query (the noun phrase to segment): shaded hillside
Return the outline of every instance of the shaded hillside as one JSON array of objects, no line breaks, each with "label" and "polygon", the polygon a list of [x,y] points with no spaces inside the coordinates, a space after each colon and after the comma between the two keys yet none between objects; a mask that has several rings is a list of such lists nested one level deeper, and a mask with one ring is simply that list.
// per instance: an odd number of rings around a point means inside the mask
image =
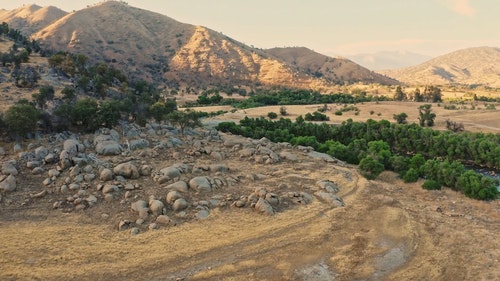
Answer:
[{"label": "shaded hillside", "polygon": [[398,81],[371,71],[345,58],[334,58],[323,55],[304,47],[292,47],[288,48],[274,48],[266,50],[266,52],[277,58],[281,59],[287,63],[297,67],[300,70],[316,77],[325,79],[337,83],[348,82],[350,83],[357,82],[376,83],[388,85],[397,84]]},{"label": "shaded hillside", "polygon": [[65,16],[68,13],[64,11],[52,6],[42,7],[34,4],[32,5],[27,5],[10,11],[4,10],[0,10],[0,22],[4,22],[8,23],[10,27],[16,29],[20,30],[23,34],[28,35],[32,34],[40,30],[59,19]]},{"label": "shaded hillside", "polygon": [[382,70],[395,69],[407,67],[416,65],[424,62],[428,60],[432,59],[432,57],[420,54],[410,52],[400,51],[386,51],[370,54],[359,54],[350,56],[346,56],[353,61],[373,71]]},{"label": "shaded hillside", "polygon": [[453,83],[471,85],[485,85],[493,87],[500,87],[500,48],[492,47],[475,47],[456,51],[433,59],[419,65],[401,69],[384,71],[379,71],[382,73],[409,84],[433,84],[444,85]]}]

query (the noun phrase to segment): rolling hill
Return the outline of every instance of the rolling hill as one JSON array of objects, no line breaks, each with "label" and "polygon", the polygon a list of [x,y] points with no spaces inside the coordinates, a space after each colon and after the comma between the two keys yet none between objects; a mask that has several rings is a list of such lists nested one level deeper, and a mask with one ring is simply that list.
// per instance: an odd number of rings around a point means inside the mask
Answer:
[{"label": "rolling hill", "polygon": [[[113,1],[106,1],[63,16],[41,29],[35,29],[30,21],[24,21],[24,30],[39,30],[32,33],[32,37],[40,41],[45,49],[69,51],[83,54],[95,61],[103,60],[123,70],[129,77],[166,82],[172,85],[182,85],[198,88],[210,86],[240,85],[253,87],[258,86],[279,86],[299,88],[325,89],[338,83],[355,82],[394,84],[394,80],[385,78],[347,60],[340,60],[313,53],[318,59],[328,63],[318,63],[294,65],[289,62],[286,56],[282,57],[276,52],[252,48],[209,28],[182,23],[164,15],[130,6],[123,2]],[[34,4],[31,9],[23,9],[36,13],[40,8]],[[324,75],[309,72],[307,68],[323,71]]]},{"label": "rolling hill", "polygon": [[478,47],[464,49],[440,56],[418,65],[410,67],[395,70],[381,71],[379,72],[408,84],[430,84],[441,85],[454,84],[477,85],[483,85],[496,88],[500,87],[500,48],[494,47]]},{"label": "rolling hill", "polygon": [[68,13],[62,10],[52,6],[43,7],[33,4],[31,5],[27,5],[10,11],[6,10],[0,10],[0,22],[7,22],[9,25],[9,27],[20,30],[23,34],[32,34],[38,31],[59,19],[63,17]]},{"label": "rolling hill", "polygon": [[286,48],[272,48],[265,51],[277,58],[297,67],[302,71],[317,77],[321,77],[337,83],[350,82],[348,83],[361,82],[376,83],[388,85],[391,85],[399,83],[394,79],[390,78],[369,70],[347,59],[338,57],[338,58],[329,57],[318,53],[304,47],[290,47]]}]

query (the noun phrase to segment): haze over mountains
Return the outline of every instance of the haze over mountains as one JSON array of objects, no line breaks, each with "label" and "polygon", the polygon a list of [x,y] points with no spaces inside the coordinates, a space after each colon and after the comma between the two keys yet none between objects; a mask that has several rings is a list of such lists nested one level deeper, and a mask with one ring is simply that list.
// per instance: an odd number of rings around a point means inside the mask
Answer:
[{"label": "haze over mountains", "polygon": [[385,51],[369,54],[359,54],[346,56],[351,60],[367,68],[375,71],[382,70],[397,69],[417,65],[433,58],[430,56],[404,51]]},{"label": "haze over mountains", "polygon": [[[141,9],[132,7],[123,2],[107,1],[71,13],[67,13],[55,7],[26,6],[10,11],[0,10],[0,22],[5,21],[12,27],[20,30],[35,39],[40,40],[44,48],[84,54],[94,61],[103,60],[123,70],[129,77],[165,82],[175,85],[187,85],[199,88],[216,85],[221,86],[231,85],[256,87],[261,86],[278,86],[302,88],[327,89],[336,84],[353,83],[357,82],[389,85],[400,84],[396,79],[406,83],[458,83],[498,85],[498,69],[493,66],[483,67],[482,54],[472,55],[466,66],[461,66],[461,62],[449,61],[449,67],[437,66],[435,71],[423,72],[416,68],[408,68],[395,71],[385,71],[380,74],[359,65],[348,59],[322,55],[304,47],[296,48],[276,48],[265,50],[253,48],[223,34],[202,26],[196,26],[179,22],[164,15]],[[409,53],[397,55],[386,53],[373,56],[358,57],[357,62],[365,61],[364,65],[379,69],[382,65],[399,67],[398,62],[421,62],[424,57]],[[462,60],[466,55],[462,55],[449,60]],[[427,68],[433,68],[432,64],[437,61],[430,60]],[[490,62],[496,62],[495,58],[488,57]],[[468,78],[461,78],[465,74],[469,73]],[[498,52],[489,54],[498,57]],[[476,79],[478,72],[481,77]]]}]

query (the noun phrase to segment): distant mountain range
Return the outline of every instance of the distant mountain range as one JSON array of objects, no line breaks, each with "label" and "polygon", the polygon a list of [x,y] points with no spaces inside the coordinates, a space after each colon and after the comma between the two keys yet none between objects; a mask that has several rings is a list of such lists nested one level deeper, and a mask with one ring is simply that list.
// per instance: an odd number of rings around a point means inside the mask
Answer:
[{"label": "distant mountain range", "polygon": [[395,85],[401,82],[409,84],[483,84],[499,88],[499,48],[471,48],[433,59],[419,65],[395,70],[374,72],[367,68],[376,69],[397,67],[420,63],[429,57],[410,53],[383,53],[350,57],[359,64],[345,58],[325,56],[304,47],[263,49],[254,48],[206,27],[181,23],[164,15],[130,6],[122,1],[105,1],[87,8],[69,13],[52,6],[46,7],[28,5],[9,11],[0,9],[0,20],[40,41],[45,49],[84,54],[94,61],[105,61],[120,69],[132,79],[137,78],[164,83],[168,85],[204,88],[211,86],[246,86],[250,87],[273,86],[319,89],[327,89],[336,85],[356,82]]},{"label": "distant mountain range", "polygon": [[485,85],[496,88],[500,88],[500,48],[494,47],[477,47],[460,50],[440,56],[418,65],[395,70],[379,71],[382,73],[405,83],[414,85],[433,84],[439,85],[456,84],[479,85]]},{"label": "distant mountain range", "polygon": [[402,51],[386,51],[370,54],[359,54],[348,56],[346,57],[353,61],[367,68],[375,71],[382,70],[397,69],[411,66],[419,64],[432,59],[432,57],[425,55],[410,52]]},{"label": "distant mountain range", "polygon": [[[315,53],[305,48],[279,52],[253,48],[205,27],[181,23],[164,15],[141,9],[132,7],[123,2],[107,1],[78,11],[67,13],[52,7],[43,8],[36,5],[25,6],[16,10],[0,12],[0,21],[5,21],[36,39],[40,40],[44,48],[84,54],[95,61],[103,60],[121,69],[132,78],[141,78],[176,84],[184,84],[193,87],[203,87],[214,85],[280,86],[302,88],[325,89],[336,84],[358,82],[388,84],[397,84],[398,82],[360,66],[346,59],[332,58]],[[296,64],[290,62],[286,53],[293,54]],[[307,58],[316,57],[313,64],[309,63]]]}]

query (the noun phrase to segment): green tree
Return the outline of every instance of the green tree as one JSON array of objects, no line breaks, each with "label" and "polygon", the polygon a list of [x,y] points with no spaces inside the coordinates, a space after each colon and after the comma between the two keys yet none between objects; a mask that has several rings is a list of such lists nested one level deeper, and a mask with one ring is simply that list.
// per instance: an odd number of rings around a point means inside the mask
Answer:
[{"label": "green tree", "polygon": [[167,115],[167,120],[174,126],[179,127],[181,134],[184,134],[186,128],[193,128],[202,126],[202,124],[197,113],[194,111],[190,110],[182,111],[177,110],[172,112]]},{"label": "green tree", "polygon": [[4,120],[7,126],[7,129],[10,135],[17,139],[21,137],[25,137],[29,133],[34,133],[36,129],[39,116],[39,111],[32,105],[28,103],[17,103],[9,108],[5,113]]},{"label": "green tree", "polygon": [[426,104],[419,107],[419,122],[421,127],[427,126],[431,127],[434,125],[434,121],[436,117],[436,114],[432,112],[432,105],[430,104]]},{"label": "green tree", "polygon": [[492,200],[497,198],[498,192],[495,181],[492,179],[478,174],[471,170],[469,170],[459,177],[457,184],[462,190],[465,195],[471,198],[482,200]]},{"label": "green tree", "polygon": [[71,87],[65,86],[61,92],[62,96],[63,95],[62,99],[66,102],[71,103],[76,99],[75,89],[72,87]]},{"label": "green tree", "polygon": [[408,115],[407,114],[403,112],[403,113],[398,114],[394,114],[393,117],[399,125],[400,124],[405,124],[407,123],[407,119]]},{"label": "green tree", "polygon": [[92,98],[83,98],[85,99],[78,100],[75,105],[73,112],[71,114],[71,119],[73,124],[80,127],[85,131],[89,132],[97,129],[101,125],[98,114],[99,109],[98,104],[96,100]]},{"label": "green tree", "polygon": [[394,100],[401,101],[406,100],[406,95],[402,89],[401,86],[398,86],[396,89],[396,91],[394,95]]},{"label": "green tree", "polygon": [[43,86],[39,88],[39,92],[32,95],[32,96],[36,103],[39,108],[43,110],[44,109],[46,104],[48,100],[53,100],[54,98],[55,91],[53,87],[53,86],[48,85],[50,86]]},{"label": "green tree", "polygon": [[105,101],[100,103],[97,114],[98,114],[98,118],[99,125],[109,128],[118,124],[118,120],[119,121],[121,116],[120,111],[120,105],[119,101],[115,100],[108,100],[110,101]]},{"label": "green tree", "polygon": [[160,101],[156,102],[150,106],[149,110],[154,119],[158,122],[164,121],[169,113],[174,112],[172,111],[176,110],[176,105],[175,100],[169,100],[166,102]]},{"label": "green tree", "polygon": [[423,102],[424,100],[424,98],[422,94],[421,93],[419,88],[416,88],[413,94],[413,100],[417,102]]},{"label": "green tree", "polygon": [[381,173],[385,170],[384,165],[371,156],[367,156],[360,161],[359,166],[360,171],[363,176],[368,179],[374,179]]},{"label": "green tree", "polygon": [[271,119],[276,119],[278,117],[277,113],[273,112],[268,112],[267,116]]}]

